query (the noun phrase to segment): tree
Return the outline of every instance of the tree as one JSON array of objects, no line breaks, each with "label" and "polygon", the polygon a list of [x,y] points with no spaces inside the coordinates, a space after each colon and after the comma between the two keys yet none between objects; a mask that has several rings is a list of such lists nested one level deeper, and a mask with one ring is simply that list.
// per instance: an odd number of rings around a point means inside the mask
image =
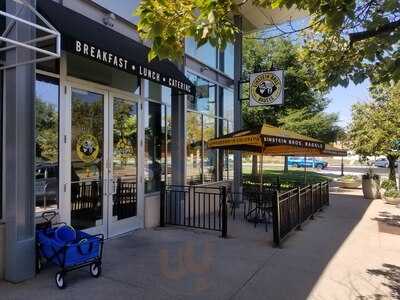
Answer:
[{"label": "tree", "polygon": [[343,131],[341,127],[337,125],[338,119],[338,115],[334,113],[330,114],[326,113],[322,111],[315,113],[310,111],[306,108],[303,109],[290,111],[287,115],[283,117],[279,120],[283,128],[305,135],[318,139],[326,143],[330,143],[337,140],[338,137],[342,135]]},{"label": "tree", "polygon": [[[302,29],[310,29],[310,35],[305,44],[304,57],[309,60],[313,57],[316,71],[315,82],[319,88],[324,89],[340,84],[346,86],[350,79],[357,83],[370,76],[372,82],[379,80],[388,82],[393,79],[397,81],[400,77],[400,4],[398,0],[337,0],[333,1],[319,0],[179,0],[172,1],[161,0],[142,0],[139,5],[136,13],[139,17],[138,31],[142,39],[152,42],[152,48],[149,54],[149,59],[153,59],[157,56],[161,58],[181,59],[183,57],[185,37],[193,37],[199,47],[209,41],[213,46],[223,49],[228,41],[233,41],[239,30],[232,22],[232,16],[238,13],[241,6],[250,3],[255,6],[274,9],[282,7],[303,9],[310,14],[310,25]],[[290,34],[290,31],[279,34]]]},{"label": "tree", "polygon": [[[285,105],[279,106],[248,107],[248,101],[242,101],[244,128],[255,128],[267,123],[277,126],[281,126],[290,130],[316,138],[320,139],[326,143],[336,141],[337,137],[341,130],[336,124],[339,117],[335,114],[327,114],[323,112],[329,102],[325,95],[313,88],[310,83],[312,71],[308,65],[304,64],[300,57],[300,45],[296,45],[287,39],[279,38],[273,40],[263,41],[253,39],[245,40],[243,47],[243,77],[248,78],[249,74],[255,71],[269,70],[273,67],[285,70]],[[253,156],[253,174],[257,174],[257,161],[256,156]],[[287,160],[285,157],[285,171],[287,171]]]},{"label": "tree", "polygon": [[353,105],[352,117],[352,121],[349,127],[348,136],[348,144],[356,153],[362,156],[378,155],[382,155],[386,156],[389,162],[389,179],[395,182],[395,162],[400,156],[400,152],[395,149],[395,145],[400,139],[400,82],[395,85],[386,86],[388,98],[384,100],[379,99],[369,103],[361,103]]}]

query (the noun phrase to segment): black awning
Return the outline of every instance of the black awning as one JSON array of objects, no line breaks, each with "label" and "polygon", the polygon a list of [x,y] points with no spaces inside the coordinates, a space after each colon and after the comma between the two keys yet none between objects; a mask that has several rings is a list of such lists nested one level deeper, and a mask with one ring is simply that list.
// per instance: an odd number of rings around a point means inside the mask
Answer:
[{"label": "black awning", "polygon": [[187,94],[195,95],[195,87],[185,75],[169,60],[155,60],[151,62],[147,60],[149,48],[115,31],[92,20],[51,0],[37,0],[37,10],[61,33],[62,39],[62,49],[67,51],[113,67],[172,88]]}]

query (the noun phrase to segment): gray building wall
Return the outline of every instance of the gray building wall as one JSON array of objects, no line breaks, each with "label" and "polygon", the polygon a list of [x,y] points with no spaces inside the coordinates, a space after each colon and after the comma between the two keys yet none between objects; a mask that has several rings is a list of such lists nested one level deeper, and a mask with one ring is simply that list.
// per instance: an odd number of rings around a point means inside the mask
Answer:
[{"label": "gray building wall", "polygon": [[[8,69],[4,73],[3,122],[4,129],[3,144],[3,187],[2,196],[6,203],[6,210],[5,219],[6,223],[5,234],[5,279],[14,282],[19,282],[34,276],[35,266],[34,204],[34,138],[35,118],[34,103],[35,93],[34,89],[35,75],[35,64],[26,64]],[[17,22],[9,34],[10,38],[24,41],[33,39],[36,31],[30,26]],[[7,52],[6,57],[6,63],[10,65],[18,62],[31,60],[34,56],[33,52],[22,48],[18,48]],[[12,0],[6,0],[6,11],[14,15],[19,8],[19,4]],[[26,9],[21,12],[20,17],[26,20],[35,21],[34,15]],[[29,1],[34,5],[36,1]]]}]

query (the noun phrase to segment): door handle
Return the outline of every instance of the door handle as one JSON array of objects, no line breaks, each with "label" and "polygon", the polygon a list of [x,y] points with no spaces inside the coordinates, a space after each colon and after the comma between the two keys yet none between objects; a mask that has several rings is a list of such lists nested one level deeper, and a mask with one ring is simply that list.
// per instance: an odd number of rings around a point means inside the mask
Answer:
[{"label": "door handle", "polygon": [[111,179],[110,178],[112,185],[112,190],[111,195],[113,195],[117,194],[117,182],[115,180]]}]

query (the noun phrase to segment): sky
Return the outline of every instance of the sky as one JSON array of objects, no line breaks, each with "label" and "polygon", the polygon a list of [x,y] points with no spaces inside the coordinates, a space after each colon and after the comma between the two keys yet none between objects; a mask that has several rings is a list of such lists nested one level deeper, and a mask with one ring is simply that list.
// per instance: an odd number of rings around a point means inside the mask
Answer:
[{"label": "sky", "polygon": [[358,102],[365,102],[370,99],[369,90],[370,82],[367,80],[360,84],[354,85],[351,81],[348,87],[337,87],[331,90],[327,97],[331,100],[331,102],[326,110],[326,112],[332,113],[333,112],[339,113],[339,125],[343,127],[347,126],[351,120],[351,109],[352,105]]}]

